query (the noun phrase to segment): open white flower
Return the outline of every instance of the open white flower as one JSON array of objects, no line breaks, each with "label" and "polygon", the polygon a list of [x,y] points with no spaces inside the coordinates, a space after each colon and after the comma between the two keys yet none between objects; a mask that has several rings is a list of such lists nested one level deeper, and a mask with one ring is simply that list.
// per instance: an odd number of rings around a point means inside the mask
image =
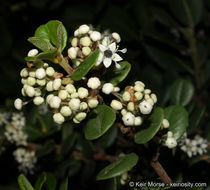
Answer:
[{"label": "open white flower", "polygon": [[120,66],[117,62],[124,60],[116,53],[119,52],[126,53],[127,49],[126,48],[121,50],[118,50],[118,47],[117,47],[115,42],[112,43],[107,46],[107,47],[101,44],[99,44],[100,53],[97,61],[96,66],[98,66],[102,61],[104,65],[107,69],[111,64],[113,60],[115,62],[115,66],[118,68],[120,68]]}]

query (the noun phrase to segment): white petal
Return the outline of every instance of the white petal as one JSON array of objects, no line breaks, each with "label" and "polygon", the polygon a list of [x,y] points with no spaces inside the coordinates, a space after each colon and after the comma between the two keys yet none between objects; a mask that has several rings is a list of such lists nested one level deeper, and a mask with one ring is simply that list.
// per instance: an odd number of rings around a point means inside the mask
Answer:
[{"label": "white petal", "polygon": [[127,51],[127,49],[125,48],[121,50],[118,50],[118,52],[126,53]]},{"label": "white petal", "polygon": [[99,44],[99,48],[101,52],[103,52],[107,50],[107,49],[108,48],[103,45]]},{"label": "white petal", "polygon": [[111,65],[112,61],[112,59],[110,58],[105,58],[103,62],[105,67],[107,68]]},{"label": "white petal", "polygon": [[122,57],[121,57],[116,53],[112,56],[114,57],[113,60],[117,62],[123,60]]},{"label": "white petal", "polygon": [[115,42],[113,43],[108,46],[111,51],[114,52],[116,51],[116,43]]},{"label": "white petal", "polygon": [[103,55],[104,54],[100,53],[97,61],[95,65],[96,66],[98,66],[103,60]]},{"label": "white petal", "polygon": [[115,61],[115,65],[117,69],[121,68],[121,65],[116,62]]}]

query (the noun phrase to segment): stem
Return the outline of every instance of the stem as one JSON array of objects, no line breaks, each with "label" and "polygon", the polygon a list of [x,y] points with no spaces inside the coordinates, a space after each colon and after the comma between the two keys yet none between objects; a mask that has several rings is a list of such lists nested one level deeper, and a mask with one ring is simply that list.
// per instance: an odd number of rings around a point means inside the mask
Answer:
[{"label": "stem", "polygon": [[71,76],[73,74],[74,70],[69,64],[68,59],[62,56],[64,55],[60,54],[55,62],[58,63],[59,63],[60,66]]}]

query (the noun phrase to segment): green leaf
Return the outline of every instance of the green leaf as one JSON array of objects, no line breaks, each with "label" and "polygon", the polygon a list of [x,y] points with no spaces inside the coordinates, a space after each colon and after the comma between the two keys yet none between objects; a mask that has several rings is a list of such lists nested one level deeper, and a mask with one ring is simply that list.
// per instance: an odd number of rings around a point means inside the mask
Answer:
[{"label": "green leaf", "polygon": [[178,79],[173,83],[170,94],[171,103],[176,105],[185,106],[190,102],[193,96],[194,92],[194,88],[193,83],[187,80],[182,79]]},{"label": "green leaf", "polygon": [[108,69],[106,74],[102,77],[102,83],[110,82],[111,83],[114,85],[116,85],[120,83],[120,82],[124,80],[130,71],[131,67],[131,64],[126,61],[123,61],[119,63],[121,67],[118,70],[116,67]]},{"label": "green leaf", "polygon": [[57,55],[57,49],[51,49],[53,50],[49,50],[41,53],[36,56],[36,59],[45,60],[47,60],[52,61]]},{"label": "green leaf", "polygon": [[47,178],[45,183],[46,189],[47,190],[55,190],[56,188],[56,179],[54,175],[48,172],[46,174]]},{"label": "green leaf", "polygon": [[36,57],[32,57],[29,56],[25,57],[25,61],[29,62],[33,62],[36,61]]},{"label": "green leaf", "polygon": [[103,135],[112,125],[114,122],[116,118],[116,117],[115,113],[113,109],[105,105],[99,105],[96,109],[92,111],[89,119],[86,125],[85,130],[85,135],[86,139],[91,140],[96,139]]},{"label": "green leaf", "polygon": [[134,137],[134,141],[138,144],[144,144],[151,140],[155,135],[158,131],[164,118],[164,112],[162,108],[158,107],[157,109],[156,107],[152,114],[149,118],[148,121],[148,125],[150,126],[146,126],[145,129],[142,129],[137,132]]},{"label": "green leaf", "polygon": [[34,189],[31,184],[26,177],[22,174],[21,173],[18,177],[18,183],[21,190],[34,190]]},{"label": "green leaf", "polygon": [[67,176],[63,182],[62,182],[60,187],[59,190],[68,190],[68,178]]},{"label": "green leaf", "polygon": [[42,187],[46,181],[47,177],[46,178],[46,174],[44,171],[39,177],[37,181],[36,182],[35,186],[35,190],[41,190],[42,188]]},{"label": "green leaf", "polygon": [[55,142],[53,140],[49,140],[51,141],[46,142],[41,149],[39,149],[36,153],[36,155],[38,158],[43,157],[49,154],[53,151],[55,150]]},{"label": "green leaf", "polygon": [[78,66],[76,70],[72,75],[72,79],[78,81],[82,79],[82,77],[84,77],[94,65],[95,65],[99,55],[99,50],[96,50],[90,55]]},{"label": "green leaf", "polygon": [[43,51],[47,51],[53,49],[53,47],[49,41],[50,40],[39,38],[41,37],[32,37],[28,38],[28,41],[38,48]]},{"label": "green leaf", "polygon": [[169,130],[173,132],[173,134],[174,138],[179,139],[185,132],[187,128],[188,124],[188,114],[185,108],[181,106],[169,106],[164,110],[165,116],[165,118],[169,121],[170,127],[169,125]]},{"label": "green leaf", "polygon": [[62,49],[62,26],[61,22],[58,26],[57,31],[57,40],[56,45],[57,49]]},{"label": "green leaf", "polygon": [[62,154],[65,155],[69,153],[76,141],[78,136],[77,137],[77,133],[76,132],[72,134],[66,139],[65,140],[62,144],[61,151]]},{"label": "green leaf", "polygon": [[121,157],[117,160],[109,165],[99,172],[96,178],[97,180],[101,180],[113,178],[122,174],[130,170],[136,165],[138,161],[138,157],[135,153],[131,153]]},{"label": "green leaf", "polygon": [[[57,20],[52,20],[45,24],[38,27],[36,31],[35,32],[35,37],[38,37],[43,39],[48,40],[57,47],[58,46],[60,46],[61,45],[56,43],[58,42],[61,43],[62,51],[65,47],[67,42],[67,33],[65,28],[61,22]],[[59,25],[62,25],[62,30],[59,29],[59,40],[57,39],[58,37],[58,31]]]}]

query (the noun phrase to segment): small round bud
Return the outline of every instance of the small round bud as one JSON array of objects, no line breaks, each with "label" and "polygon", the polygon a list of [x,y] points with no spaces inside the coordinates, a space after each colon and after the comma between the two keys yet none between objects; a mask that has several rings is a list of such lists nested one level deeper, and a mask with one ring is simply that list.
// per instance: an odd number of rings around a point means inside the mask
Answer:
[{"label": "small round bud", "polygon": [[110,94],[112,91],[113,93],[114,87],[112,83],[106,83],[103,85],[102,92],[106,94]]},{"label": "small round bud", "polygon": [[78,43],[78,39],[77,38],[73,38],[71,42],[72,47],[77,47]]},{"label": "small round bud", "polygon": [[41,92],[42,93],[40,89],[38,88],[36,89],[35,90],[35,96],[41,96]]},{"label": "small round bud", "polygon": [[157,96],[155,94],[151,94],[150,96],[153,100],[155,104],[157,101]]},{"label": "small round bud", "polygon": [[76,89],[73,84],[68,84],[68,86],[67,84],[65,88],[68,92],[69,93],[71,94],[76,92]]},{"label": "small round bud", "polygon": [[139,104],[139,108],[142,114],[149,114],[152,110],[153,106],[148,102],[144,100],[145,101],[143,101]]},{"label": "small round bud", "polygon": [[88,95],[88,90],[86,88],[80,87],[78,90],[78,94],[79,98],[81,98],[82,99],[87,97]]},{"label": "small round bud", "polygon": [[85,36],[87,37],[83,37],[80,39],[80,43],[82,46],[86,46],[87,47],[91,45],[91,41],[89,37]]},{"label": "small round bud", "polygon": [[61,114],[66,117],[70,116],[72,113],[71,108],[70,110],[69,106],[63,106],[60,111]]},{"label": "small round bud", "polygon": [[33,87],[29,86],[27,86],[26,89],[26,93],[29,97],[33,97],[35,94],[35,89]]},{"label": "small round bud", "polygon": [[113,93],[114,92],[119,92],[120,90],[120,88],[118,87],[114,87]]},{"label": "small round bud", "polygon": [[148,101],[153,107],[154,103],[154,102],[152,98],[148,98],[150,99],[147,99],[147,103]]},{"label": "small round bud", "polygon": [[94,108],[97,107],[99,102],[98,101],[96,98],[93,98],[88,100],[88,104],[90,108]]},{"label": "small round bud", "polygon": [[79,124],[81,122],[79,121],[75,118],[73,118],[73,121],[75,124]]},{"label": "small round bud", "polygon": [[130,93],[126,91],[123,93],[122,99],[125,101],[130,101],[131,97]]},{"label": "small round bud", "polygon": [[45,86],[46,82],[46,79],[37,79],[36,82],[39,86]]},{"label": "small round bud", "polygon": [[78,98],[79,96],[77,92],[73,93],[69,96],[72,98]]},{"label": "small round bud", "polygon": [[145,89],[144,92],[146,94],[150,94],[151,92],[151,90],[149,89]]},{"label": "small round bud", "polygon": [[46,90],[49,91],[53,91],[53,81],[49,81],[46,86]]},{"label": "small round bud", "polygon": [[14,105],[17,110],[21,110],[23,105],[23,103],[21,99],[19,98],[18,98],[14,101]]},{"label": "small round bud", "polygon": [[88,25],[84,24],[80,26],[78,30],[78,33],[81,35],[85,34],[89,32],[90,28]]},{"label": "small round bud", "polygon": [[90,35],[91,40],[93,40],[95,42],[100,40],[101,38],[101,33],[97,31],[93,31]]},{"label": "small round bud", "polygon": [[37,98],[36,96],[33,100],[34,104],[36,105],[40,105],[44,102],[44,98],[39,96]]},{"label": "small round bud", "polygon": [[50,98],[49,103],[51,108],[59,108],[60,107],[61,99],[57,96],[52,96],[54,97]]},{"label": "small round bud", "polygon": [[55,72],[54,68],[52,67],[48,67],[46,70],[46,74],[49,76],[53,76]]},{"label": "small round bud", "polygon": [[79,30],[78,29],[74,31],[74,35],[75,37],[79,36]]},{"label": "small round bud", "polygon": [[136,81],[135,84],[136,85],[141,85],[144,89],[145,85],[144,83],[140,81]]},{"label": "small round bud", "polygon": [[35,79],[36,76],[35,71],[29,71],[29,75],[30,77],[34,77]]},{"label": "small round bud", "polygon": [[53,88],[54,90],[58,90],[61,86],[61,80],[62,79],[58,78],[54,80],[53,83]]},{"label": "small round bud", "polygon": [[80,106],[80,100],[76,98],[72,98],[69,103],[69,108],[70,106],[71,110],[75,111],[79,110]]},{"label": "small round bud", "polygon": [[163,129],[164,128],[168,128],[169,126],[169,121],[167,119],[163,119],[162,124]]},{"label": "small round bud", "polygon": [[44,70],[45,69],[49,67],[49,64],[48,63],[44,63],[43,66]]},{"label": "small round bud", "polygon": [[100,80],[98,79],[100,78],[94,77],[93,77],[89,79],[87,85],[89,88],[93,89],[97,89],[101,84]]},{"label": "small round bud", "polygon": [[25,89],[23,87],[21,90],[21,94],[24,96],[26,96]]},{"label": "small round bud", "polygon": [[80,61],[76,60],[75,63],[76,66],[78,66],[82,63]]},{"label": "small round bud", "polygon": [[168,130],[167,135],[168,138],[173,137],[173,134],[170,130],[169,132]]},{"label": "small round bud", "polygon": [[58,124],[62,124],[65,120],[65,118],[60,114],[62,113],[55,113],[53,116],[54,123],[55,122]]},{"label": "small round bud", "polygon": [[146,100],[150,99],[150,95],[149,94],[145,94],[144,97],[145,101]]},{"label": "small round bud", "polygon": [[22,84],[27,84],[27,79],[22,78],[21,81]]},{"label": "small round bud", "polygon": [[135,92],[134,94],[137,100],[141,100],[143,98],[143,94],[140,92]]},{"label": "small round bud", "polygon": [[32,57],[36,56],[38,54],[38,50],[36,49],[31,49],[28,53],[28,55],[26,56]]},{"label": "small round bud", "polygon": [[49,94],[46,98],[46,102],[49,104],[50,103],[50,99],[55,96],[53,94]]},{"label": "small round bud", "polygon": [[135,117],[134,125],[136,126],[140,126],[142,123],[142,119],[139,115],[138,117]]},{"label": "small round bud", "polygon": [[121,115],[124,116],[127,112],[127,110],[126,109],[122,109],[121,111]]},{"label": "small round bud", "polygon": [[27,84],[30,86],[34,86],[36,83],[36,79],[32,77],[28,77],[27,80]]},{"label": "small round bud", "polygon": [[46,75],[45,69],[41,68],[40,68],[38,69],[37,69],[35,74],[36,78],[41,79],[43,79]]},{"label": "small round bud", "polygon": [[72,47],[68,49],[68,55],[71,59],[75,59],[77,55],[77,49],[73,47]]},{"label": "small round bud", "polygon": [[22,77],[26,77],[30,74],[29,73],[27,69],[28,68],[23,68],[20,73],[20,76]]},{"label": "small round bud", "polygon": [[91,49],[88,47],[83,47],[82,49],[82,53],[86,56],[87,56],[91,53]]},{"label": "small round bud", "polygon": [[80,110],[83,111],[87,109],[88,107],[88,106],[86,102],[81,102],[80,106]]},{"label": "small round bud", "polygon": [[168,137],[165,143],[166,143],[166,146],[171,149],[176,147],[177,146],[177,142],[175,138],[171,137]]},{"label": "small round bud", "polygon": [[134,108],[134,103],[133,102],[129,102],[127,106],[127,109],[132,112],[133,110],[134,112],[135,106]]},{"label": "small round bud", "polygon": [[136,84],[134,87],[134,90],[138,92],[143,92],[144,91],[144,87],[140,84]]},{"label": "small round bud", "polygon": [[58,96],[61,100],[65,100],[68,96],[68,92],[65,90],[60,90],[58,94]]},{"label": "small round bud", "polygon": [[80,120],[80,122],[86,118],[87,114],[85,112],[82,112],[78,113],[75,117],[79,122]]},{"label": "small round bud", "polygon": [[116,100],[112,100],[112,101],[110,105],[113,109],[117,110],[121,110],[122,108],[123,107],[121,102]]},{"label": "small round bud", "polygon": [[114,32],[113,34],[112,32],[112,37],[118,44],[121,40],[120,35],[118,33]]},{"label": "small round bud", "polygon": [[134,126],[135,122],[135,116],[130,112],[128,112],[124,115],[123,115],[122,119],[124,123],[124,125],[129,126]]}]

